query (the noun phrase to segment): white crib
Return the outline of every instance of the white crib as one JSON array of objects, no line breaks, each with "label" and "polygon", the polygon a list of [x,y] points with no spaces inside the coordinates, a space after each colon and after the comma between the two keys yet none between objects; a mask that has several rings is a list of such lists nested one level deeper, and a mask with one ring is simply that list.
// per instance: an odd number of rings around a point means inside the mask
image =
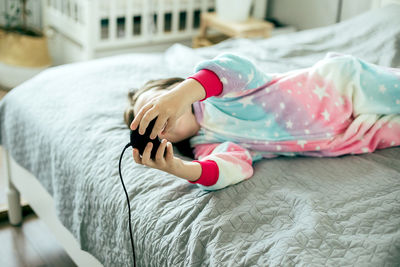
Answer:
[{"label": "white crib", "polygon": [[[156,46],[166,48],[166,44],[185,40],[189,41],[197,33],[200,22],[200,13],[214,10],[216,0],[43,0],[43,25],[49,36],[50,49],[54,58],[55,63],[64,63],[95,58],[119,52],[130,51],[146,51],[143,47]],[[264,17],[266,9],[266,0],[257,0],[253,14],[259,12],[258,17]],[[60,54],[55,51],[62,51],[64,58],[59,58]]]}]

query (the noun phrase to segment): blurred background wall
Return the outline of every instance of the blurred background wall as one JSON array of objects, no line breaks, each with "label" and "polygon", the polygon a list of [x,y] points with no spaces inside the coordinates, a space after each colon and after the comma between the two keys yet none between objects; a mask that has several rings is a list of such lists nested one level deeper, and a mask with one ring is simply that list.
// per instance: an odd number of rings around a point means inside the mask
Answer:
[{"label": "blurred background wall", "polygon": [[[352,17],[369,10],[374,1],[375,0],[289,0],[263,0],[267,2],[267,9],[265,12],[267,18],[274,18],[285,24],[294,26],[296,29],[301,30],[329,25]],[[42,25],[41,19],[42,13],[41,4],[42,0],[30,0],[28,3],[28,8],[32,11],[32,15],[28,19],[29,23],[41,29]],[[11,3],[17,0],[0,0],[0,14],[10,9]],[[3,16],[0,16],[0,25],[4,25],[5,21]]]}]

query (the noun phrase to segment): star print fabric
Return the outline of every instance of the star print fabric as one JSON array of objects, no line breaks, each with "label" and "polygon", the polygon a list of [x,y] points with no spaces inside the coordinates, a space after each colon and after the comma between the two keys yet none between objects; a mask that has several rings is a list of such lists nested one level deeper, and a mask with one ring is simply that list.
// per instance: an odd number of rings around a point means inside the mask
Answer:
[{"label": "star print fabric", "polygon": [[[226,53],[197,65],[195,71],[208,70],[217,75],[223,87],[219,95],[212,96],[203,101],[194,103],[195,115],[201,127],[199,133],[190,140],[197,158],[216,161],[219,169],[219,177],[225,182],[217,182],[214,186],[204,188],[211,190],[222,188],[252,176],[251,164],[237,164],[237,159],[247,162],[246,154],[250,156],[252,162],[265,158],[301,155],[305,156],[328,157],[371,152],[377,149],[400,145],[400,69],[382,67],[365,62],[353,56],[328,53],[326,57],[310,67],[280,74],[272,73],[265,73],[259,69],[249,60],[240,56]],[[232,170],[235,164],[238,175],[233,175],[231,183],[227,170]],[[206,91],[216,91],[215,88],[205,88]]]}]

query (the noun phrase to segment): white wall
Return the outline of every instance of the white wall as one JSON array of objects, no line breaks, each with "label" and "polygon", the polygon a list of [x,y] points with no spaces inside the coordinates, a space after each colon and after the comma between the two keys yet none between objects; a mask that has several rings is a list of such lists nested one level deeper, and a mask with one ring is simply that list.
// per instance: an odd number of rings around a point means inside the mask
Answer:
[{"label": "white wall", "polygon": [[[285,24],[294,26],[299,30],[301,30],[330,25],[335,23],[341,20],[345,20],[369,10],[374,0],[295,0],[269,0],[268,13],[268,17],[272,17]],[[340,9],[340,3],[342,4]]]},{"label": "white wall", "polygon": [[338,5],[337,0],[304,0],[300,1],[292,0],[273,0],[270,6],[269,16],[275,18],[282,23],[296,27],[299,30],[312,28],[316,27],[329,25],[335,23],[337,14],[337,7]]},{"label": "white wall", "polygon": [[373,0],[343,0],[342,11],[340,17],[341,21],[346,20],[359,14],[365,12],[369,10],[373,4]]}]

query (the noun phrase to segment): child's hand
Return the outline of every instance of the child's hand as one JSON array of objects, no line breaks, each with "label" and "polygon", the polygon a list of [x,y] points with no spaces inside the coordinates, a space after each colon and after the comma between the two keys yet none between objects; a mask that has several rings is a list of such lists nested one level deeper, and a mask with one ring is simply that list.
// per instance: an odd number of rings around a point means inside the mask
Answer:
[{"label": "child's hand", "polygon": [[179,97],[175,92],[170,91],[163,94],[153,99],[143,106],[135,117],[131,124],[131,129],[134,130],[139,126],[139,132],[142,136],[144,134],[149,124],[153,119],[157,117],[155,124],[149,138],[153,139],[164,129],[163,133],[174,127],[176,121],[185,111],[191,103],[183,98]]},{"label": "child's hand", "polygon": [[139,133],[143,135],[145,132],[147,127],[152,120],[157,117],[157,119],[152,131],[150,138],[153,139],[163,131],[164,134],[174,127],[176,121],[190,106],[190,105],[204,97],[205,93],[204,89],[200,83],[193,79],[187,79],[170,91],[152,99],[152,100],[143,106],[135,117],[130,126],[131,130],[136,130],[139,125]]},{"label": "child's hand", "polygon": [[[181,164],[182,160],[174,156],[173,151],[172,144],[165,139],[163,139],[156,153],[155,160],[151,159],[151,151],[153,147],[153,144],[149,142],[146,146],[141,158],[137,149],[133,149],[133,156],[136,163],[144,165],[149,167],[158,169],[169,173],[174,174]],[[166,154],[164,158],[164,152],[166,149]]]},{"label": "child's hand", "polygon": [[[141,158],[137,149],[133,149],[133,157],[136,163],[161,170],[190,181],[194,181],[198,179],[201,175],[202,169],[200,164],[196,162],[191,162],[182,160],[179,158],[174,156],[173,151],[172,144],[165,139],[163,139],[156,153],[155,161],[150,158],[151,150],[153,146],[150,142],[147,144],[142,156]],[[166,154],[164,158],[164,152],[166,148]]]}]

